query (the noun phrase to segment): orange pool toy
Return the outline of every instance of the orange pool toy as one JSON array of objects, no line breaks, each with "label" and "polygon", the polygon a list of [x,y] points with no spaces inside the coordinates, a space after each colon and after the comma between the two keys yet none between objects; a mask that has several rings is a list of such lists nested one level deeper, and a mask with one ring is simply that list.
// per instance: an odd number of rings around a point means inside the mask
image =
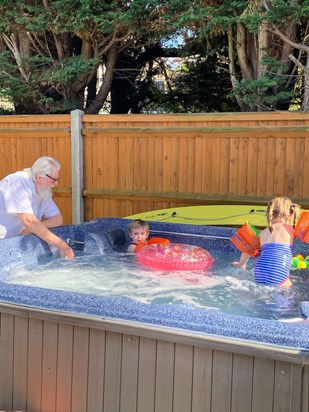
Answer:
[{"label": "orange pool toy", "polygon": [[242,252],[247,254],[251,256],[256,256],[260,247],[260,240],[258,235],[259,231],[253,226],[249,223],[244,224],[235,234],[231,239],[232,243]]},{"label": "orange pool toy", "polygon": [[134,249],[134,251],[135,253],[142,249],[144,247],[151,244],[169,244],[170,242],[168,239],[164,238],[156,237],[152,237],[152,238],[148,240],[145,242],[140,242]]},{"label": "orange pool toy", "polygon": [[309,212],[303,212],[300,217],[295,229],[295,237],[306,243],[309,243]]}]

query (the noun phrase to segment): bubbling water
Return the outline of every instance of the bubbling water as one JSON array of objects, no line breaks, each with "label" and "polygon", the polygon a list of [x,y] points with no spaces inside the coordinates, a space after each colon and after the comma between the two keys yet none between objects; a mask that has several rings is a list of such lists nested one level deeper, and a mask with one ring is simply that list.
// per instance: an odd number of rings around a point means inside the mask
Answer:
[{"label": "bubbling water", "polygon": [[114,253],[103,255],[77,255],[73,262],[57,258],[48,258],[35,267],[17,267],[10,271],[4,280],[6,283],[28,285],[43,288],[106,296],[121,297],[125,296],[145,303],[156,304],[178,304],[187,305],[192,308],[220,310],[230,314],[272,319],[286,319],[300,316],[299,309],[300,302],[308,299],[308,270],[292,271],[293,286],[289,289],[260,285],[254,283],[252,270],[244,270],[232,266],[231,262],[237,258],[234,252],[211,251],[215,261],[209,270],[189,272],[185,271],[171,272],[152,270],[138,263],[134,254],[120,253]]}]

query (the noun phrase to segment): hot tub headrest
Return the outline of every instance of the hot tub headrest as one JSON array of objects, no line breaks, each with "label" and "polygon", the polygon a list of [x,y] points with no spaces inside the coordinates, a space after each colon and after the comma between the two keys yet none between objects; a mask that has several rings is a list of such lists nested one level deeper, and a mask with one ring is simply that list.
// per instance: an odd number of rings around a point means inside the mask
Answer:
[{"label": "hot tub headrest", "polygon": [[105,233],[106,236],[112,249],[116,249],[123,248],[127,243],[127,241],[125,233],[123,229],[117,228],[116,229],[112,229],[106,232]]}]

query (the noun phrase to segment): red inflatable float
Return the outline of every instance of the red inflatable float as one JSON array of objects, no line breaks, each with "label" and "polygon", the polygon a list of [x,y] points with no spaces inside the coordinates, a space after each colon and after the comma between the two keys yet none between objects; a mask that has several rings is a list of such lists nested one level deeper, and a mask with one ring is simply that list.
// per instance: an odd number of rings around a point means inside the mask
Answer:
[{"label": "red inflatable float", "polygon": [[136,255],[137,258],[140,263],[152,269],[166,271],[173,271],[186,270],[191,271],[208,269],[214,261],[212,255],[206,250],[200,247],[191,245],[171,243],[170,244],[165,243],[161,244],[154,244],[148,245],[139,250]]}]

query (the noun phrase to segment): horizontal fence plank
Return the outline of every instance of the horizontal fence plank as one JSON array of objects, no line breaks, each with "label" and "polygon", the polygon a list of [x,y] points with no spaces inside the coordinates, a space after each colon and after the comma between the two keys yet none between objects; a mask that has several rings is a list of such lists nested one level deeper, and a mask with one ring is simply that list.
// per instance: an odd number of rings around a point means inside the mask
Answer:
[{"label": "horizontal fence plank", "polygon": [[100,127],[91,127],[83,129],[83,135],[85,138],[100,134],[107,135],[119,134],[122,133],[128,136],[136,136],[136,134],[142,135],[145,138],[154,134],[158,134],[162,135],[162,138],[170,134],[186,135],[191,134],[199,134],[211,138],[211,133],[228,134],[251,134],[255,136],[266,132],[271,133],[275,132],[277,137],[277,135],[289,133],[289,137],[300,137],[298,136],[309,132],[309,126],[303,127],[298,127],[296,131],[294,126],[282,126],[278,127],[272,126],[260,127],[256,130],[257,126],[245,127],[230,126],[232,127],[177,127],[155,127],[151,128],[133,127],[120,128]]},{"label": "horizontal fence plank", "polygon": [[[151,202],[156,201],[166,201],[171,202],[184,201],[188,203],[205,204],[213,203],[246,204],[265,204],[272,198],[269,196],[250,196],[209,194],[198,193],[178,192],[165,192],[135,191],[128,191],[113,189],[100,189],[90,188],[83,191],[83,196],[87,198],[118,199],[128,200],[132,199],[147,201]],[[309,198],[293,198],[294,202],[307,206],[309,205]]]},{"label": "horizontal fence plank", "polygon": [[181,114],[152,114],[146,115],[142,114],[130,115],[117,115],[115,114],[106,116],[90,115],[83,115],[83,123],[98,123],[102,122],[111,123],[127,123],[131,124],[135,122],[146,123],[152,122],[157,124],[160,122],[179,122],[177,123],[186,122],[186,123],[193,122],[235,122],[244,122],[244,123],[260,121],[264,123],[285,122],[283,123],[298,122],[307,122],[309,125],[309,117],[307,112],[291,112],[284,111],[280,112],[259,112],[245,113],[241,112],[225,113],[211,113]]},{"label": "horizontal fence plank", "polygon": [[27,133],[25,134],[40,133],[67,133],[71,132],[69,127],[64,128],[50,127],[48,128],[24,128],[20,129],[14,128],[9,128],[3,129],[5,128],[0,128],[0,134],[5,133],[18,134],[22,134]]},{"label": "horizontal fence plank", "polygon": [[48,122],[52,123],[61,122],[65,122],[70,123],[70,115],[66,114],[55,114],[51,115],[6,115],[0,116],[0,124],[5,123],[11,124],[14,123],[21,123],[25,124],[30,123],[28,124],[39,123],[44,123]]}]

